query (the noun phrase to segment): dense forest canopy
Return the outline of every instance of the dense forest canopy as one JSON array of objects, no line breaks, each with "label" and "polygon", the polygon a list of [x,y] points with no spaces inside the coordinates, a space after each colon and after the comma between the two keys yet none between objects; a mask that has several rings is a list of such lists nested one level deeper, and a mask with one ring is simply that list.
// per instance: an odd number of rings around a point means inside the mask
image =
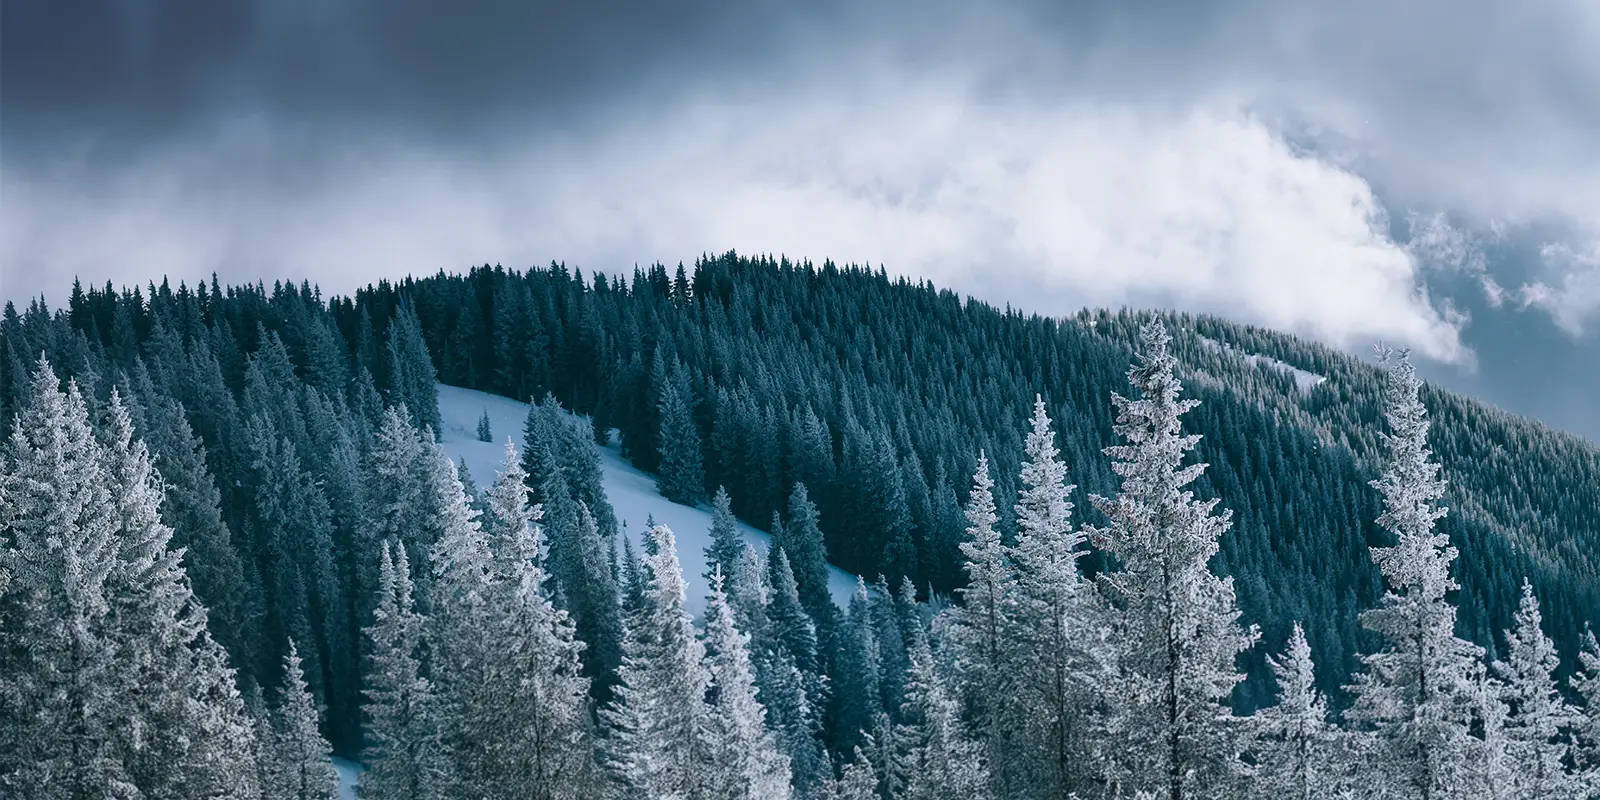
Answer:
[{"label": "dense forest canopy", "polygon": [[[65,309],[7,304],[0,326],[0,417],[71,428],[76,414],[129,453],[134,429],[160,469],[160,515],[194,592],[210,614],[199,652],[226,653],[249,709],[273,686],[280,739],[272,764],[324,779],[304,743],[323,734],[340,753],[406,743],[412,694],[449,706],[486,702],[466,688],[516,669],[474,649],[511,623],[541,629],[538,698],[508,696],[501,717],[448,719],[425,730],[462,759],[531,707],[599,737],[536,758],[552,785],[593,787],[604,770],[629,774],[663,734],[649,715],[678,696],[729,691],[714,744],[748,767],[748,788],[771,785],[787,769],[799,794],[840,793],[875,767],[879,794],[915,796],[912,785],[1095,786],[1143,786],[1132,762],[1069,763],[1087,744],[1063,722],[1090,702],[1061,678],[1087,669],[1074,645],[1046,634],[1085,625],[1131,638],[1181,616],[1206,649],[1186,689],[1199,702],[1282,721],[1289,686],[1298,687],[1304,717],[1324,703],[1382,731],[1395,706],[1385,687],[1395,619],[1442,618],[1388,584],[1454,609],[1437,636],[1458,659],[1438,668],[1459,684],[1519,647],[1506,631],[1545,630],[1561,687],[1575,671],[1600,595],[1600,447],[1462,397],[1412,383],[1413,407],[1378,366],[1322,346],[1206,316],[1097,311],[1058,320],[995,307],[870,269],[729,254],[670,270],[659,264],[621,279],[552,266],[524,272],[493,267],[366,287],[351,297],[324,297],[309,284],[74,289]],[[688,624],[670,530],[619,533],[592,447],[613,438],[670,500],[714,506],[718,589],[700,633]],[[441,422],[434,379],[535,403],[501,476],[465,476],[433,443]],[[1009,638],[1039,636],[1038,659],[1005,670],[1039,678],[1020,694],[985,684],[996,671],[944,673],[951,652],[974,653],[973,582],[985,563],[1022,619],[1054,621],[1011,631]],[[1173,770],[1170,791],[1232,779],[1178,768],[1208,762],[1230,735],[1204,719],[1171,717],[1141,708],[1174,734],[1170,753],[1146,766]],[[971,687],[1023,697],[1050,711],[1031,740],[1055,755],[976,755],[1009,705],[983,709]],[[951,736],[940,758],[986,764],[978,773],[931,764],[896,777],[890,740],[911,725],[924,743],[959,716],[977,743]],[[1140,532],[1146,506],[1185,523],[1194,543],[1174,585]],[[757,564],[729,538],[734,516],[772,533],[777,548]],[[828,599],[825,559],[865,578],[848,610]],[[1443,471],[1411,488],[1375,482],[1410,455]],[[472,758],[480,775],[523,776],[522,756],[485,750]],[[1177,669],[1168,661],[1123,663],[1117,686],[1138,697],[1140,670]],[[1372,557],[1390,546],[1431,565],[1422,578]],[[1435,516],[1396,517],[1396,496],[1449,507]],[[409,762],[373,780],[411,782],[443,766]],[[373,675],[383,677],[382,727],[374,733]],[[1138,405],[1180,384],[1187,401]],[[1149,463],[1171,474],[1142,490]]]}]

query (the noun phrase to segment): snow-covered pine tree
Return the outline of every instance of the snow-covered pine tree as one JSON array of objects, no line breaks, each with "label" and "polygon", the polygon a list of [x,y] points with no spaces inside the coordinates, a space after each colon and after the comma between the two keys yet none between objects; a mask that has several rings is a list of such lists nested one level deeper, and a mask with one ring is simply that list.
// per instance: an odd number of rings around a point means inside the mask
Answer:
[{"label": "snow-covered pine tree", "polygon": [[1050,421],[1042,397],[1036,396],[1020,478],[1022,487],[1015,508],[1017,543],[1008,551],[1015,571],[1008,598],[1010,625],[1005,638],[1012,655],[1007,671],[1012,684],[999,696],[1006,705],[1000,723],[1015,733],[1012,745],[1002,756],[999,767],[1008,773],[1001,783],[1017,787],[1017,772],[1032,772],[1022,785],[1038,795],[1059,796],[1086,782],[1081,743],[1092,736],[1084,724],[1094,687],[1093,654],[1086,650],[1097,627],[1089,623],[1091,595],[1083,592],[1077,561],[1085,552],[1080,546],[1086,537],[1071,521],[1073,485],[1066,483],[1066,466],[1059,458]]},{"label": "snow-covered pine tree", "polygon": [[828,589],[828,571],[824,538],[820,529],[818,509],[809,496],[805,485],[797,482],[789,496],[782,537],[774,535],[774,541],[780,545],[792,568],[800,597],[818,627],[819,637],[824,641],[828,641],[837,611]]},{"label": "snow-covered pine tree", "polygon": [[1586,783],[1592,793],[1600,794],[1600,645],[1591,629],[1585,628],[1578,657],[1578,667],[1569,680],[1572,688],[1583,701],[1581,714],[1575,725],[1576,743],[1574,756],[1579,778]]},{"label": "snow-covered pine tree", "polygon": [[424,571],[427,548],[420,535],[425,528],[423,517],[427,512],[427,470],[424,446],[419,433],[412,425],[405,405],[384,409],[368,457],[368,525],[357,531],[362,534],[355,551],[358,607],[363,616],[377,599],[378,576],[374,564],[383,543],[399,541],[401,548],[420,561],[411,568],[414,577]]},{"label": "snow-covered pine tree", "polygon": [[1124,566],[1122,570],[1102,578],[1114,605],[1114,630],[1120,645],[1115,682],[1101,695],[1114,703],[1111,738],[1115,780],[1174,799],[1234,794],[1241,766],[1238,758],[1243,742],[1227,701],[1242,677],[1235,659],[1255,642],[1259,632],[1241,627],[1231,578],[1220,579],[1208,569],[1220,537],[1231,525],[1231,512],[1213,515],[1217,500],[1198,501],[1187,487],[1205,471],[1206,463],[1183,465],[1184,454],[1196,446],[1199,435],[1183,435],[1181,417],[1199,401],[1179,398],[1182,387],[1175,373],[1178,361],[1167,349],[1171,338],[1159,319],[1141,328],[1139,353],[1127,374],[1140,399],[1112,395],[1118,414],[1113,430],[1128,443],[1105,448],[1122,483],[1116,498],[1091,497],[1110,524],[1088,531],[1091,538]]},{"label": "snow-covered pine tree", "polygon": [[365,629],[371,647],[366,672],[366,769],[359,787],[363,800],[441,800],[445,771],[438,738],[438,708],[430,682],[421,673],[419,658],[425,620],[415,611],[409,565],[399,540],[381,544],[380,595],[372,624]]},{"label": "snow-covered pine tree", "polygon": [[966,512],[969,527],[959,549],[964,558],[967,585],[957,590],[962,602],[950,609],[950,642],[964,715],[982,745],[989,764],[994,765],[995,790],[999,796],[1011,796],[1020,790],[1021,769],[1011,767],[1017,759],[1011,744],[1015,729],[1006,720],[1008,685],[1013,677],[1007,666],[1007,658],[1013,653],[1009,636],[1014,604],[1015,573],[996,525],[998,519],[987,455],[980,453]]},{"label": "snow-covered pine tree", "polygon": [[113,614],[118,667],[110,690],[125,698],[124,713],[113,729],[120,739],[121,757],[131,780],[145,796],[175,798],[250,797],[259,792],[249,769],[254,733],[225,652],[207,633],[207,611],[192,594],[182,561],[185,551],[169,549],[173,530],[160,519],[164,488],[145,443],[135,438],[131,416],[118,390],[113,390],[106,415],[105,470],[116,510],[118,554],[106,584]]},{"label": "snow-covered pine tree", "polygon": [[1257,746],[1258,765],[1256,787],[1260,797],[1280,800],[1318,800],[1337,797],[1339,754],[1335,749],[1337,732],[1329,722],[1326,700],[1316,687],[1312,652],[1301,625],[1297,621],[1281,656],[1267,656],[1269,666],[1278,686],[1277,704],[1257,712],[1254,719],[1261,738]]},{"label": "snow-covered pine tree", "polygon": [[871,748],[873,744],[869,735],[862,744],[854,747],[854,759],[844,765],[841,777],[837,780],[830,779],[826,785],[825,797],[829,800],[880,800],[878,771],[863,747]]},{"label": "snow-covered pine tree", "polygon": [[1506,726],[1510,711],[1504,697],[1505,688],[1489,674],[1488,667],[1480,662],[1473,664],[1470,693],[1477,737],[1468,741],[1471,751],[1464,773],[1466,784],[1471,786],[1471,796],[1477,800],[1511,800],[1525,796],[1514,792],[1515,777],[1512,773],[1514,767]]},{"label": "snow-covered pine tree", "polygon": [[1560,664],[1554,643],[1543,631],[1539,602],[1526,579],[1513,628],[1505,632],[1506,658],[1493,664],[1494,673],[1504,683],[1503,696],[1511,709],[1504,729],[1510,761],[1514,796],[1548,798],[1575,798],[1582,795],[1577,779],[1564,768],[1571,755],[1571,732],[1581,718],[1562,695],[1554,675]]},{"label": "snow-covered pine tree", "polygon": [[898,752],[895,766],[900,772],[898,798],[905,800],[938,800],[949,797],[978,799],[990,796],[990,781],[982,746],[970,739],[960,719],[959,704],[948,692],[927,636],[919,627],[908,636],[909,667],[900,718],[894,737]]},{"label": "snow-covered pine tree", "polygon": [[483,529],[454,476],[454,463],[437,451],[435,486],[444,486],[442,534],[430,557],[434,569],[436,598],[429,641],[438,700],[442,744],[449,757],[446,796],[490,799],[580,797],[593,791],[586,695],[589,686],[582,674],[571,624],[544,593],[538,529],[529,525],[538,515],[526,508],[520,466],[514,447],[507,446],[507,461],[489,495],[489,531]]},{"label": "snow-covered pine tree", "polygon": [[705,645],[709,686],[710,764],[716,765],[712,770],[714,784],[702,797],[732,800],[780,800],[789,796],[791,779],[789,758],[779,750],[777,741],[766,725],[766,710],[757,698],[754,672],[748,651],[749,637],[736,628],[733,613],[723,587],[724,580],[720,564],[712,567],[705,617]]},{"label": "snow-covered pine tree", "polygon": [[118,561],[118,520],[100,447],[91,430],[87,408],[75,382],[63,393],[51,365],[41,356],[34,372],[28,400],[12,426],[0,475],[0,568],[8,577],[6,591],[0,595],[0,795],[51,800],[85,798],[131,798],[137,796],[110,737],[126,711],[127,698],[115,690],[118,664],[107,582]]},{"label": "snow-covered pine tree", "polygon": [[332,749],[319,731],[319,711],[307,685],[305,675],[295,642],[290,639],[284,663],[283,678],[277,704],[271,711],[271,741],[267,750],[269,783],[264,787],[266,800],[336,800],[339,789],[338,777],[329,758]]},{"label": "snow-covered pine tree", "polygon": [[705,697],[710,678],[704,666],[704,648],[697,636],[685,604],[685,587],[673,535],[666,526],[656,525],[647,532],[647,556],[643,559],[644,593],[642,608],[629,618],[614,700],[602,713],[610,728],[607,758],[619,793],[626,799],[700,797],[708,788],[709,721]]},{"label": "snow-covered pine tree", "polygon": [[731,508],[731,499],[724,487],[719,485],[713,499],[712,522],[709,545],[705,548],[706,570],[703,577],[709,582],[712,573],[720,569],[730,593],[736,581],[738,560],[743,553],[744,543],[737,529],[737,521]]},{"label": "snow-covered pine tree", "polygon": [[1373,558],[1389,586],[1378,607],[1361,613],[1361,625],[1378,636],[1383,648],[1361,658],[1365,668],[1350,688],[1354,703],[1344,717],[1372,731],[1370,773],[1374,789],[1384,796],[1437,800],[1471,796],[1462,780],[1471,748],[1469,731],[1473,712],[1474,670],[1484,656],[1483,648],[1454,636],[1456,610],[1445,594],[1458,586],[1450,577],[1450,565],[1458,552],[1434,525],[1448,510],[1435,504],[1446,490],[1427,444],[1429,421],[1419,397],[1421,381],[1407,356],[1381,352],[1389,368],[1386,416],[1390,431],[1380,434],[1387,454],[1385,472],[1372,484],[1383,495],[1385,511],[1376,521],[1397,538],[1394,547],[1373,548]]},{"label": "snow-covered pine tree", "polygon": [[476,433],[479,441],[487,443],[493,441],[491,421],[486,409],[478,420]]}]

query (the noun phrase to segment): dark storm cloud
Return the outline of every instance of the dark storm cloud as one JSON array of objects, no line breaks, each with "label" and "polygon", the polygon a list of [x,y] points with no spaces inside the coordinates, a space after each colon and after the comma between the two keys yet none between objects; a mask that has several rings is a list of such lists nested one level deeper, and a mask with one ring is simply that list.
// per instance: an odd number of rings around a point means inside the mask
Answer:
[{"label": "dark storm cloud", "polygon": [[[339,292],[380,277],[499,261],[518,266],[558,259],[607,272],[731,247],[880,263],[1001,302],[1026,297],[1042,312],[1067,312],[1082,304],[1161,303],[1228,314],[1362,351],[1374,337],[1410,343],[1444,363],[1484,361],[1473,382],[1535,371],[1496,346],[1529,324],[1567,344],[1544,348],[1560,371],[1594,366],[1600,299],[1600,8],[1587,0],[1351,2],[1292,0],[961,3],[954,0],[475,2],[259,0],[252,2],[58,2],[0,5],[0,296],[62,291],[70,276],[140,282],[154,275],[314,279]],[[1517,259],[1497,256],[1494,242],[1509,236],[1523,247]]]}]

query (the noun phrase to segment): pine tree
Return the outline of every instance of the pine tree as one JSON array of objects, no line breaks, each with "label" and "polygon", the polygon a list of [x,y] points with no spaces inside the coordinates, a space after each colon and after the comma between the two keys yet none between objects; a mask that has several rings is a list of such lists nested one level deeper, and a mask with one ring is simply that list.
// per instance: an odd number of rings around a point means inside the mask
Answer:
[{"label": "pine tree", "polygon": [[1583,701],[1582,713],[1575,725],[1576,743],[1574,758],[1580,779],[1587,782],[1592,792],[1600,792],[1600,645],[1592,631],[1586,627],[1581,642],[1578,668],[1569,680],[1572,688]]},{"label": "pine tree", "polygon": [[207,611],[192,594],[182,562],[184,551],[169,549],[173,531],[159,517],[165,491],[146,445],[135,437],[131,416],[118,391],[113,389],[108,407],[105,468],[116,510],[118,554],[106,585],[113,613],[117,666],[112,690],[127,699],[124,716],[115,727],[130,780],[148,797],[203,798],[224,795],[244,797],[260,790],[248,779],[253,733],[224,650],[207,634]]},{"label": "pine tree", "polygon": [[873,627],[870,598],[864,581],[858,578],[857,587],[840,628],[839,649],[834,667],[832,690],[832,749],[839,754],[847,753],[864,744],[883,706],[879,683],[880,663],[878,644]]},{"label": "pine tree", "polygon": [[415,612],[408,561],[399,542],[382,544],[379,597],[372,624],[365,629],[371,647],[366,674],[367,744],[365,762],[367,769],[360,784],[361,796],[369,800],[440,800],[446,770],[439,751],[437,705],[431,683],[423,676],[419,659],[425,620]]},{"label": "pine tree", "polygon": [[906,800],[936,800],[947,797],[978,798],[990,796],[990,781],[982,748],[968,737],[960,718],[958,702],[948,692],[927,636],[918,628],[911,636],[908,647],[910,664],[900,722],[895,733],[895,742],[900,751],[896,760],[903,777],[898,782],[904,789],[895,796]]},{"label": "pine tree", "polygon": [[644,560],[645,586],[642,609],[629,620],[614,702],[602,712],[611,729],[608,745],[608,761],[620,794],[628,798],[687,798],[704,796],[710,777],[704,767],[711,750],[709,720],[705,699],[710,679],[704,664],[705,653],[685,606],[685,588],[672,532],[659,524],[646,533],[649,553]]},{"label": "pine tree", "polygon": [[989,764],[994,765],[997,795],[1008,796],[1021,789],[1012,788],[1020,778],[1011,739],[1016,734],[1005,713],[1008,685],[1013,676],[1007,664],[1013,652],[1009,638],[1014,610],[1016,577],[996,526],[997,516],[987,456],[981,452],[965,516],[970,524],[960,550],[965,559],[966,586],[958,590],[962,603],[951,609],[950,634],[960,698],[973,730],[983,740]]},{"label": "pine tree", "polygon": [[1405,354],[1397,360],[1384,353],[1389,369],[1386,416],[1390,431],[1381,435],[1387,454],[1386,471],[1372,484],[1384,497],[1384,510],[1377,522],[1398,539],[1393,547],[1372,548],[1373,557],[1388,586],[1379,607],[1361,613],[1361,624],[1381,640],[1384,649],[1361,658],[1366,669],[1350,688],[1355,700],[1345,718],[1371,728],[1374,738],[1372,771],[1384,790],[1397,796],[1435,800],[1467,796],[1468,788],[1462,784],[1473,708],[1473,671],[1484,654],[1482,648],[1454,636],[1455,608],[1445,595],[1459,586],[1450,578],[1450,565],[1458,553],[1435,524],[1448,510],[1435,504],[1446,490],[1427,444],[1429,421],[1419,397],[1421,381]]},{"label": "pine tree", "polygon": [[736,628],[733,614],[723,587],[724,579],[719,565],[713,568],[705,615],[705,644],[711,696],[709,720],[711,751],[709,763],[717,765],[714,774],[715,785],[703,796],[733,800],[759,800],[788,797],[791,783],[789,758],[779,751],[776,739],[766,726],[766,708],[757,700],[755,677],[748,650],[749,637]]},{"label": "pine tree", "polygon": [[389,324],[387,345],[388,367],[388,400],[391,405],[403,405],[410,412],[412,424],[419,430],[431,430],[436,434],[442,430],[439,412],[435,370],[415,310],[408,304],[402,304]]},{"label": "pine tree", "polygon": [[744,543],[737,529],[737,522],[731,507],[731,500],[725,488],[720,485],[713,499],[712,524],[709,544],[705,550],[706,568],[704,575],[708,582],[712,573],[720,569],[731,587],[737,574],[736,565],[744,550]]},{"label": "pine tree", "polygon": [[1218,539],[1231,525],[1231,512],[1213,515],[1217,500],[1198,501],[1185,487],[1201,476],[1207,464],[1181,465],[1201,437],[1182,434],[1180,417],[1199,401],[1178,399],[1182,387],[1175,374],[1177,359],[1168,352],[1169,336],[1159,320],[1141,328],[1139,353],[1127,376],[1142,397],[1136,400],[1113,394],[1117,415],[1114,431],[1128,443],[1105,449],[1122,484],[1116,498],[1091,497],[1110,525],[1089,530],[1090,536],[1124,566],[1105,580],[1117,609],[1113,623],[1121,644],[1115,684],[1108,693],[1122,707],[1115,718],[1118,779],[1176,800],[1230,793],[1241,767],[1238,757],[1242,742],[1226,702],[1241,679],[1235,659],[1255,642],[1259,632],[1241,627],[1231,578],[1219,579],[1207,565],[1218,549]]},{"label": "pine tree", "polygon": [[1283,800],[1311,800],[1334,797],[1340,776],[1336,768],[1335,731],[1328,721],[1326,700],[1317,688],[1311,651],[1300,624],[1296,622],[1282,656],[1266,656],[1278,686],[1277,704],[1257,712],[1255,722],[1263,739],[1260,746],[1257,788],[1261,797]]},{"label": "pine tree", "polygon": [[33,798],[131,798],[137,796],[110,737],[125,712],[125,699],[113,690],[118,666],[108,582],[118,559],[118,520],[100,447],[90,430],[88,411],[75,381],[64,394],[49,363],[41,357],[35,371],[28,401],[13,425],[0,478],[0,568],[8,577],[6,591],[0,598],[0,795]]},{"label": "pine tree", "polygon": [[488,443],[493,441],[490,419],[486,409],[477,423],[477,436],[479,441]]},{"label": "pine tree", "polygon": [[695,425],[690,405],[691,401],[674,381],[657,388],[660,419],[659,448],[660,457],[657,486],[660,494],[667,499],[677,503],[692,504],[703,498],[704,477],[699,433]]},{"label": "pine tree", "polygon": [[[854,749],[854,760],[844,765],[840,779],[829,781],[826,788],[826,797],[830,800],[880,800],[879,789],[879,776],[874,764],[860,745]],[[869,736],[866,746],[871,747]]]},{"label": "pine tree", "polygon": [[290,639],[283,669],[283,683],[279,693],[279,701],[272,713],[272,737],[268,750],[270,782],[265,786],[267,800],[337,800],[339,788],[338,777],[329,759],[331,748],[319,732],[319,712],[314,699],[309,691],[295,642]]},{"label": "pine tree", "polygon": [[1015,577],[1010,588],[1010,629],[1006,638],[1016,657],[1010,664],[1013,691],[998,696],[1010,701],[1002,724],[1016,732],[1015,751],[1004,755],[1001,768],[1013,773],[1015,757],[1027,758],[1034,772],[1033,791],[1052,796],[1069,791],[1082,768],[1077,739],[1087,738],[1078,713],[1087,708],[1094,671],[1085,645],[1091,641],[1095,627],[1088,622],[1091,611],[1077,565],[1086,536],[1072,525],[1070,494],[1076,487],[1066,482],[1066,466],[1060,459],[1042,397],[1036,397],[1021,475],[1022,490],[1015,506],[1017,544],[1009,550]]},{"label": "pine tree", "polygon": [[[403,555],[408,552],[424,558],[428,554],[421,533],[427,528],[424,518],[429,512],[426,449],[419,433],[411,423],[405,406],[391,406],[384,411],[368,456],[369,485],[367,517],[370,521],[354,553],[358,577],[356,590],[361,610],[369,609],[378,598],[378,575],[372,566],[383,543],[397,541],[402,545],[396,553]],[[411,568],[414,578],[424,571],[420,564]]]},{"label": "pine tree", "polygon": [[804,484],[796,483],[788,499],[787,514],[781,537],[774,534],[774,541],[782,547],[793,570],[800,597],[816,623],[822,641],[829,641],[837,611],[828,588],[828,567],[824,537],[820,525],[818,508],[811,500]]},{"label": "pine tree", "polygon": [[1580,721],[1577,712],[1567,704],[1554,677],[1560,661],[1553,642],[1543,631],[1539,602],[1530,584],[1525,579],[1514,627],[1505,632],[1506,658],[1493,664],[1493,671],[1504,684],[1504,700],[1510,705],[1510,715],[1505,724],[1514,795],[1524,797],[1572,798],[1580,796],[1580,789],[1574,776],[1568,774],[1564,765],[1570,757],[1570,730]]}]

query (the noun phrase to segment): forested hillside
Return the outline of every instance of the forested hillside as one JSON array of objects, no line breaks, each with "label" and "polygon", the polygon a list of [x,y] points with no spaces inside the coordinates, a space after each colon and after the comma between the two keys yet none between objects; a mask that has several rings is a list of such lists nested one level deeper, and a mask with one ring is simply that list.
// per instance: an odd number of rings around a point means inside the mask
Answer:
[{"label": "forested hillside", "polygon": [[[659,265],[622,280],[552,267],[522,272],[487,267],[324,298],[310,285],[74,288],[66,309],[6,307],[0,326],[0,416],[12,423],[0,493],[1,718],[70,721],[71,759],[38,742],[0,741],[0,788],[51,775],[51,759],[101,770],[76,786],[161,787],[164,779],[247,797],[285,783],[325,786],[325,750],[368,757],[370,797],[661,795],[763,798],[788,785],[801,797],[1053,796],[1207,796],[1247,779],[1269,796],[1266,764],[1320,772],[1329,797],[1364,760],[1428,797],[1537,763],[1549,787],[1600,760],[1600,703],[1589,697],[1587,728],[1561,699],[1600,694],[1600,651],[1587,639],[1588,670],[1571,684],[1600,595],[1600,450],[1590,443],[1420,384],[1404,361],[1388,371],[1312,343],[1207,317],[1093,312],[1058,320],[1003,310],[869,270],[726,255],[671,272]],[[672,532],[636,519],[622,538],[592,446],[612,437],[669,499],[714,507],[707,615],[691,624]],[[438,447],[437,380],[535,402],[499,475],[464,475]],[[116,701],[186,658],[204,667],[158,685],[190,704],[134,711]],[[827,561],[866,579],[846,610],[828,598]],[[732,516],[773,533],[770,558],[741,547]],[[154,719],[168,724],[150,740],[97,736]],[[701,784],[694,763],[735,764],[724,784]],[[197,731],[222,731],[216,752],[192,750]],[[230,757],[260,765],[258,775],[227,778]],[[154,765],[161,759],[200,765],[167,778]],[[1328,725],[1323,704],[1344,715],[1349,736]],[[571,425],[562,407],[590,416],[589,427]],[[1414,709],[1434,728],[1401,724]]]}]

